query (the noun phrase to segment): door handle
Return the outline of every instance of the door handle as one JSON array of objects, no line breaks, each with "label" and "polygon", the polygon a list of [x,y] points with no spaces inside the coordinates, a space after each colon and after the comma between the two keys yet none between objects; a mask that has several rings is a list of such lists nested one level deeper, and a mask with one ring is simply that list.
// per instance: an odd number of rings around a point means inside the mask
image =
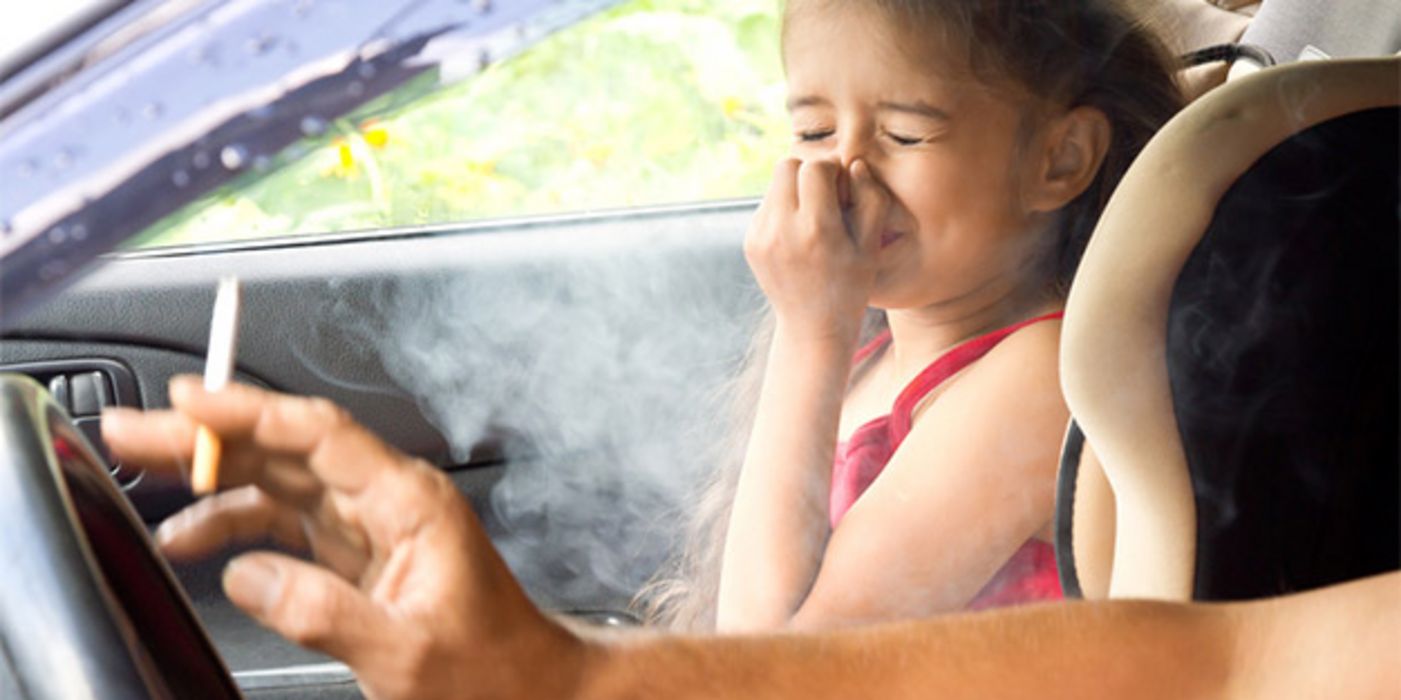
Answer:
[{"label": "door handle", "polygon": [[101,438],[100,415],[102,409],[111,406],[142,407],[134,376],[127,366],[109,358],[71,358],[58,360],[0,365],[0,372],[10,372],[28,375],[47,388],[54,401],[66,411],[94,448],[106,461],[113,476],[125,490],[131,487],[140,479],[140,473],[114,462]]}]

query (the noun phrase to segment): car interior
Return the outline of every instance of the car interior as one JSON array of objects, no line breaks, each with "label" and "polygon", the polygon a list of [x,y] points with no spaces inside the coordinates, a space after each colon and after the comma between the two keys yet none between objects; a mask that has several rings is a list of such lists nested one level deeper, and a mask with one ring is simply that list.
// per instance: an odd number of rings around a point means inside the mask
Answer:
[{"label": "car interior", "polygon": [[[181,168],[202,151],[247,161],[296,141],[306,112],[343,113],[365,96],[417,79],[433,21],[468,4],[430,1],[412,25],[335,73],[255,107],[232,100],[206,134],[181,134],[82,183],[106,194],[60,201],[47,226],[12,215],[31,200],[18,188],[6,196],[0,251],[0,542],[13,576],[0,591],[0,697],[361,697],[348,667],[266,632],[232,606],[220,589],[220,571],[233,552],[201,562],[168,562],[155,552],[149,530],[192,500],[187,489],[111,462],[102,449],[97,416],[104,405],[163,408],[171,376],[202,371],[217,280],[234,274],[244,286],[236,380],[334,401],[391,444],[445,470],[479,515],[528,593],[543,609],[605,627],[637,625],[629,601],[673,544],[674,503],[701,479],[701,465],[664,465],[661,454],[703,452],[710,401],[673,401],[696,387],[716,386],[738,366],[763,303],[739,247],[757,200],[730,200],[253,241],[110,251],[194,195],[228,182],[237,168]],[[1194,197],[1210,225],[1178,232],[1173,217],[1148,222],[1180,245],[1152,260],[1161,283],[1103,293],[1133,251],[1111,241],[1144,234],[1132,211],[1101,222],[1073,292],[1065,334],[1090,384],[1112,355],[1166,358],[1163,381],[1145,383],[1144,396],[1168,397],[1153,427],[1178,442],[1181,460],[1146,465],[1109,459],[1129,436],[1103,424],[1104,402],[1066,392],[1073,414],[1061,463],[1056,522],[1057,559],[1067,596],[1099,597],[1127,590],[1168,598],[1245,599],[1301,590],[1401,567],[1398,506],[1398,191],[1398,58],[1347,62],[1401,51],[1401,9],[1381,0],[1348,0],[1328,9],[1293,0],[1175,0],[1147,9],[1197,65],[1184,78],[1199,113],[1236,98],[1287,127],[1255,157],[1200,168],[1221,182],[1219,201]],[[81,60],[121,27],[154,45],[161,32],[138,21],[162,2],[121,3],[100,21],[87,18],[46,57],[7,71],[0,86],[0,173],[56,142],[3,139],[34,103],[102,62]],[[461,33],[462,42],[545,32],[608,3],[527,2]],[[1116,476],[1134,468],[1177,474],[1187,493],[1159,494],[1170,516],[1141,522],[1113,508]],[[1296,86],[1359,87],[1317,120],[1291,121],[1295,107],[1246,77]],[[1127,541],[1164,553],[1167,578],[1121,582],[1114,552]],[[1133,303],[1162,308],[1159,335],[1108,331]],[[1082,277],[1102,292],[1075,315]],[[384,19],[371,17],[329,32],[358,33]],[[266,83],[285,66],[238,79]],[[664,425],[700,426],[679,436]],[[361,94],[344,97],[355,75]]]}]

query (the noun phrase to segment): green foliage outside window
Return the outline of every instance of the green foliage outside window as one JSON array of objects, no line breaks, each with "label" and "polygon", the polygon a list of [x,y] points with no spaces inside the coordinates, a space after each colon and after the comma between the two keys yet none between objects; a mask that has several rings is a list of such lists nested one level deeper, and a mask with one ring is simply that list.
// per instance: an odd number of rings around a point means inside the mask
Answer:
[{"label": "green foliage outside window", "polygon": [[760,195],[788,141],[778,40],[777,5],[749,0],[632,0],[591,17],[462,82],[441,88],[410,84],[330,126],[324,135],[295,144],[272,162],[161,221],[137,240],[147,246],[369,229]]}]

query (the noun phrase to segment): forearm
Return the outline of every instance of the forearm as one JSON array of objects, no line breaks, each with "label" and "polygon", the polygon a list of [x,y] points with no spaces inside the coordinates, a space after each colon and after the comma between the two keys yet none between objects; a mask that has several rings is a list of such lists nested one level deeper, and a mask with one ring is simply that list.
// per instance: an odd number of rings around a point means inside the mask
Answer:
[{"label": "forearm", "polygon": [[652,639],[617,645],[595,647],[580,700],[664,697],[672,699],[730,697],[765,698],[1068,698],[1101,697],[1168,698],[1220,697],[1228,685],[1234,621],[1223,606],[1185,606],[1148,602],[1119,601],[1042,606],[950,617],[821,634]]},{"label": "forearm", "polygon": [[1037,605],[816,634],[697,638],[657,637],[619,645],[593,645],[577,700],[666,697],[670,700],[724,697],[772,699],[876,697],[885,698],[1154,698],[1393,697],[1401,686],[1401,666],[1394,661],[1401,644],[1401,573],[1395,572],[1282,598],[1233,604],[1189,604],[1126,600]]},{"label": "forearm", "polygon": [[1232,606],[1242,631],[1237,636],[1235,697],[1401,698],[1401,608],[1401,573],[1393,572],[1296,595]]},{"label": "forearm", "polygon": [[842,402],[850,368],[851,342],[844,338],[809,340],[791,333],[780,323],[776,330],[728,529],[718,603],[718,623],[721,629],[763,629],[781,625],[797,608],[815,576],[829,530],[828,511],[831,471]]}]

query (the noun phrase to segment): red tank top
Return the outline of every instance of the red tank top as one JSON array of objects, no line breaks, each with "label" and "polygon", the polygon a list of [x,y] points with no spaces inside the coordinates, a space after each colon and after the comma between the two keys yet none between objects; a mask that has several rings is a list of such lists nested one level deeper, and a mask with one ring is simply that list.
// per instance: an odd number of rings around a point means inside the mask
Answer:
[{"label": "red tank top", "polygon": [[[899,394],[890,414],[873,419],[855,430],[849,439],[837,444],[829,504],[831,524],[834,529],[849,509],[879,475],[912,428],[914,410],[925,397],[947,379],[984,355],[1013,332],[1039,321],[1061,317],[1064,312],[1054,312],[1018,323],[968,340],[947,351],[915,377]],[[1031,539],[1026,542],[1000,569],[967,606],[971,610],[1004,606],[1040,600],[1057,600],[1063,597],[1057,574],[1053,547],[1039,540]],[[886,345],[891,337],[886,331],[861,348],[854,357],[858,364]]]}]

